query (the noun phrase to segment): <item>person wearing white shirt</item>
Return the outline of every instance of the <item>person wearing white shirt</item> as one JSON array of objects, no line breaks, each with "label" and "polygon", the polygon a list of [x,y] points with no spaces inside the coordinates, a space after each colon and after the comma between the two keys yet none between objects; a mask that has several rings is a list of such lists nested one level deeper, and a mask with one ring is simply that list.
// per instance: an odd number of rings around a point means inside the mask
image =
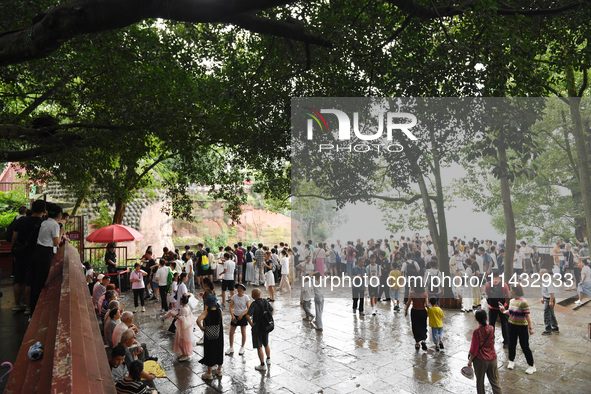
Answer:
[{"label": "person wearing white shirt", "polygon": [[221,272],[222,284],[222,303],[221,308],[224,309],[226,301],[225,294],[226,290],[230,292],[230,300],[234,293],[235,286],[234,275],[236,264],[231,258],[230,254],[227,251],[220,263],[223,265],[223,271]]},{"label": "person wearing white shirt", "polygon": [[62,213],[62,209],[59,205],[52,203],[47,203],[46,207],[48,219],[41,223],[36,245],[33,251],[31,260],[33,263],[33,276],[31,288],[31,314],[34,312],[38,299],[48,277],[52,260],[54,255],[57,251],[61,236],[58,222],[61,218]]},{"label": "person wearing white shirt", "polygon": [[281,258],[280,262],[281,268],[281,279],[280,284],[277,291],[285,291],[290,294],[291,288],[289,279],[290,267],[290,260],[288,254],[286,250],[282,250],[280,254],[281,254]]},{"label": "person wearing white shirt", "polygon": [[164,311],[168,311],[168,299],[167,295],[168,289],[168,285],[167,287],[169,272],[171,271],[169,267],[164,265],[165,263],[162,258],[159,263],[159,267],[155,275],[155,281],[157,281],[159,286],[159,290],[161,301],[161,306]]},{"label": "person wearing white shirt", "polygon": [[523,264],[524,256],[522,252],[520,251],[521,247],[518,245],[515,246],[514,261],[514,266],[513,264],[514,271],[517,276],[518,279],[523,272]]}]

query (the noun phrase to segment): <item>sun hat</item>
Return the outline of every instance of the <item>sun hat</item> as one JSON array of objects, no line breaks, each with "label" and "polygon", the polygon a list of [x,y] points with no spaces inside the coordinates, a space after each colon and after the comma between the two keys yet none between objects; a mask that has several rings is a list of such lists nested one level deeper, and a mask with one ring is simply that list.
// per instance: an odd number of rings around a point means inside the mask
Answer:
[{"label": "sun hat", "polygon": [[461,371],[462,375],[468,378],[473,378],[473,371],[472,367],[468,366],[466,366],[461,369]]},{"label": "sun hat", "polygon": [[97,280],[101,281],[104,277],[104,276],[103,274],[99,274],[97,277]]},{"label": "sun hat", "polygon": [[236,282],[235,289],[239,289],[238,288],[240,285],[246,292],[246,287],[243,283],[239,282],[237,284]]}]

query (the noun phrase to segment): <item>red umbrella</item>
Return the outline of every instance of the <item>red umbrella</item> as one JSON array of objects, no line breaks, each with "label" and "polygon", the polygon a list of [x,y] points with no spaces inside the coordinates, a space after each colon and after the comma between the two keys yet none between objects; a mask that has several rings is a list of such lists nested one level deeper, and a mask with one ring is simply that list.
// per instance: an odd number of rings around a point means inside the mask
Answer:
[{"label": "red umbrella", "polygon": [[131,241],[143,239],[143,235],[136,230],[130,227],[122,225],[117,224],[113,224],[96,230],[85,239],[89,242],[97,243],[101,243],[122,242]]}]

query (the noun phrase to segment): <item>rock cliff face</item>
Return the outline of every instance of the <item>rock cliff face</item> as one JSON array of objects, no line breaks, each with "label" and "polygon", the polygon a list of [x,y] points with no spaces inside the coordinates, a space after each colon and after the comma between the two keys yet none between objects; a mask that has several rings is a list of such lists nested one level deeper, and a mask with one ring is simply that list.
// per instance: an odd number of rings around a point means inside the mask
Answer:
[{"label": "rock cliff face", "polygon": [[205,207],[195,209],[195,222],[189,222],[182,220],[175,220],[173,226],[173,237],[178,246],[186,243],[191,244],[214,238],[222,239],[227,238],[226,244],[232,245],[239,241],[247,242],[277,243],[282,241],[291,243],[292,227],[292,219],[282,214],[269,212],[251,205],[242,205],[242,213],[239,218],[239,222],[233,223],[225,214],[221,203],[212,203]]}]

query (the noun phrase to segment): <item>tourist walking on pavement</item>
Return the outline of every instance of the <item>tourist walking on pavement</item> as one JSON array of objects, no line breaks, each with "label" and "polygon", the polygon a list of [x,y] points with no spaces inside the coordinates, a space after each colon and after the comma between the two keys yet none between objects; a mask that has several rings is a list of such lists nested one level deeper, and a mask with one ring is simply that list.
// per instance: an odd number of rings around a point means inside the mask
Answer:
[{"label": "tourist walking on pavement", "polygon": [[[550,335],[554,332],[558,333],[559,331],[558,324],[554,313],[555,299],[555,295],[556,291],[553,284],[551,280],[549,281],[542,281],[542,299],[541,301],[544,306],[544,317],[545,331],[542,332],[542,335]],[[545,269],[541,269],[539,273],[542,278],[549,272]]]},{"label": "tourist walking on pavement", "polygon": [[193,342],[192,338],[193,332],[193,327],[195,319],[188,304],[190,295],[182,295],[180,299],[181,308],[178,314],[175,318],[175,326],[176,326],[174,347],[173,350],[177,357],[178,361],[188,361],[193,350]]},{"label": "tourist walking on pavement", "polygon": [[241,283],[237,283],[235,287],[238,293],[232,296],[229,308],[231,319],[231,325],[229,335],[229,347],[225,354],[229,355],[233,354],[234,335],[237,327],[240,327],[242,337],[241,338],[241,346],[239,351],[239,355],[243,355],[245,351],[244,347],[246,340],[246,329],[247,323],[246,315],[250,306],[250,299],[245,293],[246,289],[245,285]]},{"label": "tourist walking on pavement", "polygon": [[591,260],[587,259],[583,261],[584,266],[581,272],[581,279],[578,285],[578,291],[579,299],[574,303],[578,304],[582,304],[582,299],[583,293],[587,294],[587,295],[591,296],[591,272],[590,261]]},{"label": "tourist walking on pavement", "polygon": [[511,292],[512,299],[510,301],[508,311],[503,307],[500,308],[501,312],[509,315],[509,323],[508,327],[509,339],[509,362],[507,368],[513,371],[516,352],[516,348],[518,339],[529,366],[526,370],[526,374],[532,374],[536,372],[533,356],[529,344],[529,336],[534,334],[533,326],[531,320],[529,306],[527,302],[523,297],[524,293],[521,285],[517,284],[512,287]]},{"label": "tourist walking on pavement", "polygon": [[134,313],[138,313],[138,297],[141,303],[142,312],[145,312],[144,299],[144,293],[145,289],[144,276],[147,276],[147,272],[141,270],[141,263],[135,263],[134,268],[130,275],[130,282],[132,283],[132,287],[134,298],[134,306],[135,308]]},{"label": "tourist walking on pavement", "polygon": [[428,295],[422,286],[416,286],[409,294],[409,298],[406,305],[405,314],[405,318],[408,314],[408,310],[412,303],[411,316],[411,323],[413,335],[415,342],[415,349],[418,350],[420,346],[425,352],[427,349],[426,341],[427,337],[427,312],[426,308],[428,300],[427,299]]},{"label": "tourist walking on pavement", "polygon": [[353,313],[356,313],[358,305],[359,307],[359,315],[362,316],[364,315],[364,305],[365,281],[367,276],[367,272],[364,266],[364,259],[360,257],[357,262],[357,266],[353,267],[351,271],[352,290],[353,304]]},{"label": "tourist walking on pavement", "polygon": [[475,319],[479,322],[479,327],[473,332],[469,356],[468,366],[471,367],[474,363],[474,374],[476,377],[477,394],[485,394],[484,378],[486,374],[492,387],[494,394],[502,394],[502,390],[500,384],[497,363],[497,357],[494,346],[494,326],[488,325],[485,311],[480,310],[475,312]]},{"label": "tourist walking on pavement", "polygon": [[507,307],[506,301],[510,298],[510,292],[508,286],[503,282],[499,276],[499,269],[492,269],[493,278],[492,283],[489,282],[485,287],[485,293],[487,296],[487,302],[489,306],[489,324],[495,327],[497,318],[500,320],[503,340],[503,348],[509,348],[508,320],[508,316],[500,312],[500,306]]},{"label": "tourist walking on pavement", "polygon": [[215,372],[218,376],[222,377],[222,367],[224,355],[223,346],[224,348],[223,337],[223,316],[222,312],[219,308],[215,295],[209,294],[205,301],[205,306],[207,307],[197,319],[197,324],[203,332],[204,338],[204,356],[199,362],[207,366],[207,372],[201,376],[203,380],[212,380],[213,376],[212,372],[214,365],[219,366]]},{"label": "tourist walking on pavement", "polygon": [[290,272],[290,259],[288,256],[288,251],[284,249],[280,252],[282,257],[280,261],[281,271],[281,280],[279,285],[278,290],[284,292],[291,293],[291,288],[289,276]]},{"label": "tourist walking on pavement", "polygon": [[275,266],[271,258],[271,252],[266,250],[265,257],[263,265],[264,269],[264,285],[269,292],[269,301],[274,303],[274,291],[275,283],[274,270]]},{"label": "tourist walking on pavement", "polygon": [[315,316],[314,315],[311,310],[311,303],[313,296],[313,272],[305,272],[302,278],[300,297],[301,301],[301,305],[305,313],[303,320],[308,321],[312,321]]},{"label": "tourist walking on pavement", "polygon": [[431,328],[432,336],[432,340],[435,345],[435,350],[438,351],[441,349],[444,349],[444,345],[442,341],[443,337],[443,319],[444,315],[442,309],[438,305],[438,299],[432,296],[429,300],[429,304],[427,309],[427,313],[429,320],[429,325]]},{"label": "tourist walking on pavement", "polygon": [[167,295],[168,291],[168,279],[170,268],[165,265],[164,259],[160,259],[159,263],[159,267],[155,275],[155,281],[158,282],[158,288],[160,297],[161,305],[163,311],[168,311],[168,299]]},{"label": "tourist walking on pavement", "polygon": [[254,270],[255,268],[254,277],[254,283],[256,286],[260,286],[264,284],[264,270],[265,252],[263,249],[263,244],[259,242],[258,247],[254,255],[255,259],[255,263]]},{"label": "tourist walking on pavement", "polygon": [[266,361],[268,367],[271,363],[269,342],[268,344],[269,327],[265,327],[265,321],[268,320],[264,316],[268,314],[273,314],[274,312],[272,305],[266,300],[261,298],[261,293],[259,289],[254,289],[252,292],[253,301],[250,306],[246,317],[252,329],[252,334],[253,348],[257,350],[260,362],[254,369],[261,371],[266,371],[265,362],[265,353],[267,358]]},{"label": "tourist walking on pavement", "polygon": [[317,331],[323,331],[323,323],[322,318],[324,303],[324,299],[323,286],[321,286],[321,275],[318,271],[313,275],[317,282],[315,286],[313,286],[314,298],[314,302],[316,315],[315,320],[312,321],[312,324]]}]

